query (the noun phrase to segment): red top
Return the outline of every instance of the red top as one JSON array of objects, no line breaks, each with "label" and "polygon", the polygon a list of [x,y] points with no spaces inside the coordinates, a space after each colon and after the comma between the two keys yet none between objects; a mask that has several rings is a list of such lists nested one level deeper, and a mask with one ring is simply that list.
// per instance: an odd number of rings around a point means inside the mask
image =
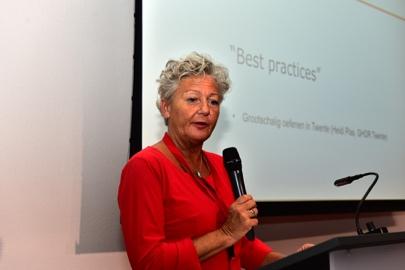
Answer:
[{"label": "red top", "polygon": [[[259,267],[266,256],[271,250],[268,246],[259,240],[249,241],[244,237],[234,245],[235,253],[234,258],[229,257],[226,249],[203,261],[199,261],[192,239],[218,229],[225,222],[228,209],[234,199],[229,179],[221,156],[207,152],[203,152],[212,172],[206,179],[200,179],[179,168],[156,148],[148,147],[132,157],[123,170],[119,188],[118,199],[121,215],[121,223],[128,256],[133,269],[221,269],[239,269],[243,267],[247,269],[255,269]],[[170,139],[166,133],[164,138],[165,144]]]}]

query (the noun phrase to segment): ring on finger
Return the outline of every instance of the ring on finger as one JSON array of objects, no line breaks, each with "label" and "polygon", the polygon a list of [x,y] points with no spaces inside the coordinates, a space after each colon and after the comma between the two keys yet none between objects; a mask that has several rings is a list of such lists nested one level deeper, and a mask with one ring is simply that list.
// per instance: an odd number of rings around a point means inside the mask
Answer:
[{"label": "ring on finger", "polygon": [[252,217],[255,217],[257,215],[256,210],[257,209],[252,208],[254,209],[250,209],[249,211]]}]

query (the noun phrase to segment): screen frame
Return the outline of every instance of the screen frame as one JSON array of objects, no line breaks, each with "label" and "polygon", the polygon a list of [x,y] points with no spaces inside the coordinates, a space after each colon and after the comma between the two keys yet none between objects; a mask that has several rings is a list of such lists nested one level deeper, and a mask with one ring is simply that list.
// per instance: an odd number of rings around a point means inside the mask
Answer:
[{"label": "screen frame", "polygon": [[[143,45],[142,4],[142,0],[135,0],[134,50],[133,61],[133,87],[132,102],[131,119],[130,148],[130,157],[142,149],[142,110],[143,106],[142,101],[142,77],[143,73],[142,68],[143,60],[142,49]],[[361,198],[358,200],[344,200],[296,201],[257,201],[260,216],[286,216],[301,215],[324,214],[349,213],[354,213]],[[366,200],[362,206],[361,212],[382,212],[405,211],[405,200]]]}]

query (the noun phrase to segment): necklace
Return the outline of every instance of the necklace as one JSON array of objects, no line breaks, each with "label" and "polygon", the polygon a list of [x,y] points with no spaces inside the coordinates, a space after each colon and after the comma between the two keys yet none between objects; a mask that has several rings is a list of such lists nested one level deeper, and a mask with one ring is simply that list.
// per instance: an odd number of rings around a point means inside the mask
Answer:
[{"label": "necklace", "polygon": [[202,175],[201,170],[203,158],[203,154],[201,154],[200,163],[198,170],[195,171],[196,176],[199,178],[203,178]]}]

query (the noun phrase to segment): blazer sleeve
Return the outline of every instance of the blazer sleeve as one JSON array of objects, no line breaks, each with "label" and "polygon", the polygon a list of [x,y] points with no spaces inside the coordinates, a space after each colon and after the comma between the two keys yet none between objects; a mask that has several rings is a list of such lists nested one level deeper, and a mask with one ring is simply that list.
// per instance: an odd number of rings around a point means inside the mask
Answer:
[{"label": "blazer sleeve", "polygon": [[255,240],[251,241],[247,240],[247,238],[245,237],[241,239],[242,243],[241,254],[241,266],[248,270],[256,269],[260,268],[260,267],[263,262],[266,255],[272,251],[270,247],[260,240],[256,238]]}]

